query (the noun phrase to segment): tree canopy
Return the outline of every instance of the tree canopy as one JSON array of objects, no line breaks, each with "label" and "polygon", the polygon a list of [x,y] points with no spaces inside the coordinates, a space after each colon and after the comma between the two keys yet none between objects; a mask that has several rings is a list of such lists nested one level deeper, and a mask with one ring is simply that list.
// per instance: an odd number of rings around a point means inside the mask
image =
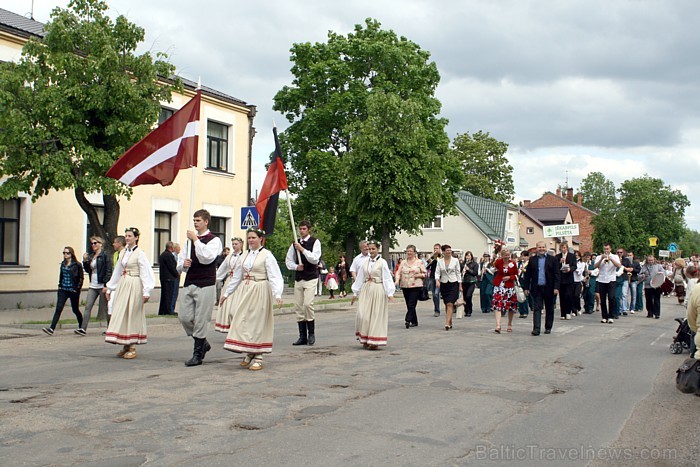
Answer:
[{"label": "tree canopy", "polygon": [[650,253],[649,237],[658,237],[658,245],[663,248],[673,242],[679,242],[686,233],[684,218],[685,210],[691,203],[683,193],[668,186],[661,179],[645,176],[624,181],[617,191],[619,196],[617,205],[604,208],[594,219],[594,244],[597,249],[602,249],[602,243],[607,242],[629,249],[637,253]]},{"label": "tree canopy", "polygon": [[[130,195],[129,187],[103,176],[107,170],[122,153],[147,133],[157,121],[160,109],[160,101],[170,101],[172,87],[159,81],[159,77],[170,77],[175,70],[163,54],[135,53],[136,48],[144,40],[144,30],[120,16],[113,20],[107,16],[108,4],[99,0],[72,0],[66,9],[55,8],[46,26],[44,39],[31,38],[25,45],[19,62],[0,64],[0,176],[7,178],[0,188],[0,196],[4,199],[15,197],[21,192],[29,193],[34,200],[55,190],[72,189],[81,208],[87,213],[90,224],[103,236],[111,239],[116,231],[119,214],[118,195]],[[105,212],[103,224],[84,195],[91,192],[103,192]]]},{"label": "tree canopy", "polygon": [[587,208],[595,212],[600,213],[604,211],[615,207],[617,200],[615,184],[611,180],[607,179],[603,173],[599,172],[591,172],[582,180],[579,193],[582,195],[582,205]]},{"label": "tree canopy", "polygon": [[[346,36],[330,32],[326,43],[296,43],[291,48],[293,82],[279,91],[274,98],[274,109],[283,113],[291,124],[282,135],[282,146],[291,167],[288,178],[291,190],[298,195],[296,204],[302,216],[310,219],[334,237],[346,239],[346,254],[351,255],[356,240],[372,231],[378,238],[390,223],[389,234],[398,228],[413,230],[419,227],[423,219],[454,210],[454,197],[445,193],[461,180],[459,173],[444,170],[450,160],[444,128],[446,122],[437,117],[441,105],[433,95],[440,79],[437,67],[430,59],[430,54],[404,37],[399,37],[392,31],[382,30],[379,22],[368,18],[363,25],[356,25],[354,31]],[[363,204],[370,200],[363,190],[363,182],[365,190],[377,194],[379,186],[387,188],[392,183],[392,193],[405,189],[402,199],[404,209],[411,202],[424,202],[420,215],[410,222],[408,216],[396,217],[396,202]],[[435,193],[415,198],[417,191],[411,184],[422,184],[421,189]],[[419,126],[412,134],[406,122],[416,122]],[[407,135],[387,134],[395,131],[407,132]],[[443,164],[434,162],[443,157]]]},{"label": "tree canopy", "polygon": [[511,202],[515,191],[513,179],[513,169],[505,155],[509,144],[497,140],[486,132],[479,131],[471,135],[469,133],[459,134],[454,138],[452,145],[452,153],[461,165],[465,178],[463,189],[477,196],[501,202]]}]

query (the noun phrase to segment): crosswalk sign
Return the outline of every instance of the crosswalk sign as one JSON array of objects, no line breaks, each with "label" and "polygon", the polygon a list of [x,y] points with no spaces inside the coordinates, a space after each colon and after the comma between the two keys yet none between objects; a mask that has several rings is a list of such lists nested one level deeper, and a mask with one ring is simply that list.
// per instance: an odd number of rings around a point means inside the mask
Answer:
[{"label": "crosswalk sign", "polygon": [[257,210],[255,206],[250,206],[246,207],[241,207],[241,229],[247,229],[251,227],[256,227],[259,223],[259,216]]}]

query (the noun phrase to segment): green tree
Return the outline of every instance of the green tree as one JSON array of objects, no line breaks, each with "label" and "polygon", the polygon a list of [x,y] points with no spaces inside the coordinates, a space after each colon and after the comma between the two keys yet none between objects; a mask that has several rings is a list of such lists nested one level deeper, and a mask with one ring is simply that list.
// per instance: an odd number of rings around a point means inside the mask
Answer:
[{"label": "green tree", "polygon": [[607,209],[609,210],[614,208],[617,201],[616,192],[616,188],[613,182],[606,178],[602,172],[591,172],[582,180],[579,193],[582,195],[582,205],[587,208],[597,213],[601,213]]},{"label": "green tree", "polygon": [[632,232],[628,246],[638,251],[649,252],[648,237],[657,236],[661,246],[680,241],[686,229],[684,220],[685,210],[690,204],[689,200],[683,193],[664,184],[662,180],[646,175],[623,182],[619,190],[620,202],[620,210],[625,212],[628,216]]},{"label": "green tree", "polygon": [[349,172],[353,174],[349,184],[349,212],[372,227],[375,237],[381,239],[383,256],[388,259],[392,237],[399,231],[416,232],[422,224],[432,220],[435,213],[431,210],[425,210],[426,206],[449,206],[454,204],[454,194],[459,188],[460,177],[457,162],[450,163],[447,155],[449,140],[443,129],[447,121],[435,117],[440,105],[435,99],[431,106],[411,98],[405,99],[394,93],[375,91],[367,99],[368,119],[358,123],[353,139],[354,148],[349,157]]},{"label": "green tree", "polygon": [[[43,40],[30,39],[25,45],[18,63],[2,63],[0,72],[0,176],[7,178],[0,188],[0,197],[4,199],[16,197],[19,192],[30,193],[33,201],[55,190],[73,190],[78,203],[99,235],[107,239],[106,248],[111,250],[111,240],[116,233],[119,215],[118,195],[130,195],[131,189],[115,180],[104,177],[105,172],[122,153],[147,133],[158,118],[161,101],[170,101],[172,86],[158,82],[160,76],[170,77],[175,69],[161,53],[154,57],[149,53],[138,55],[134,52],[144,38],[144,30],[120,16],[113,20],[106,15],[107,3],[97,0],[71,0],[67,9],[55,8],[46,26]],[[84,194],[101,191],[104,202],[104,223],[100,222],[96,211]]]},{"label": "green tree", "polygon": [[[686,228],[678,243],[678,246],[684,256],[690,256],[691,254],[700,252],[700,232],[693,230]],[[661,245],[665,248],[667,245]]]},{"label": "green tree", "polygon": [[505,155],[509,144],[497,140],[486,132],[478,131],[472,135],[468,133],[456,135],[452,144],[452,153],[459,161],[464,172],[465,178],[463,189],[477,196],[501,202],[508,203],[512,201],[515,190],[512,176],[513,168]]},{"label": "green tree", "polygon": [[[354,150],[355,132],[364,131],[361,144],[366,155],[372,128],[360,125],[370,117],[368,98],[375,92],[424,106],[421,115],[439,110],[439,105],[433,96],[439,80],[437,65],[429,61],[430,55],[416,44],[390,31],[382,30],[379,22],[368,18],[363,25],[356,25],[354,31],[346,36],[330,32],[326,43],[296,43],[291,49],[293,84],[282,88],[274,98],[274,109],[283,113],[291,124],[282,135],[282,146],[291,167],[288,176],[291,190],[297,194],[296,205],[300,214],[330,234],[333,238],[344,239],[347,257],[351,257],[357,239],[380,227],[353,205],[350,185],[354,178],[364,175],[357,165],[351,166],[347,156]],[[454,201],[452,197],[449,203],[426,204],[421,207],[429,218],[454,208]],[[442,143],[444,131],[441,125],[435,124],[425,129],[440,133],[427,138],[431,151]],[[430,183],[441,184],[445,180],[436,177]],[[392,180],[399,186],[405,186],[406,180]]]}]

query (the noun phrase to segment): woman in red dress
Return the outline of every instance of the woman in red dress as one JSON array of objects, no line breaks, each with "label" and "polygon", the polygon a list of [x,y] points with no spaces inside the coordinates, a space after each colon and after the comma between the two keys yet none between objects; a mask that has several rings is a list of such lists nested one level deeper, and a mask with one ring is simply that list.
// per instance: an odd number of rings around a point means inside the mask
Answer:
[{"label": "woman in red dress", "polygon": [[517,279],[518,271],[517,262],[511,259],[508,248],[503,248],[496,254],[500,253],[500,257],[495,261],[496,274],[494,280],[494,293],[492,306],[496,319],[496,333],[501,333],[501,318],[503,314],[508,313],[508,319],[507,332],[512,332],[512,322],[514,314],[517,310],[518,304],[515,289],[515,280]]}]

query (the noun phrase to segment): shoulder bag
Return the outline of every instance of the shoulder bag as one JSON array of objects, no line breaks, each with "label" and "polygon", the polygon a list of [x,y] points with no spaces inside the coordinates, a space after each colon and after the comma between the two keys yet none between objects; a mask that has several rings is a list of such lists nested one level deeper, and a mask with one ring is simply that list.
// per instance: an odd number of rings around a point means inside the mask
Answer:
[{"label": "shoulder bag", "polygon": [[684,393],[700,395],[700,360],[692,358],[687,358],[677,370],[676,383],[677,389]]}]

